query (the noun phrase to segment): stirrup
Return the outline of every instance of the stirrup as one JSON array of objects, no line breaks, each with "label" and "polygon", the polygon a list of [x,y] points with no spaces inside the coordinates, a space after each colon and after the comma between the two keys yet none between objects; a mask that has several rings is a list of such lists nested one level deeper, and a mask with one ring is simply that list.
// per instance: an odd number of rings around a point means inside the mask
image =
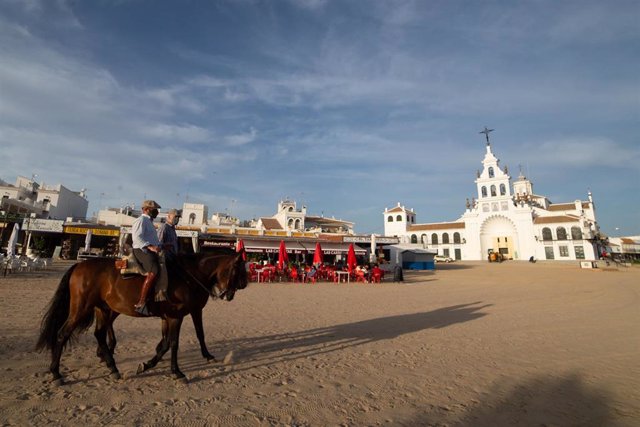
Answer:
[{"label": "stirrup", "polygon": [[135,307],[135,311],[139,314],[145,316],[150,316],[151,314],[151,313],[148,308],[146,302],[143,306],[139,307]]}]

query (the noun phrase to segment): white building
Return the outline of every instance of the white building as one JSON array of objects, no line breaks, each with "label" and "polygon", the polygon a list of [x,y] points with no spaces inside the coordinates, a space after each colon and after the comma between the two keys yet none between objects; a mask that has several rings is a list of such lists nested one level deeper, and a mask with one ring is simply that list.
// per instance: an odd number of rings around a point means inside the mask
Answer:
[{"label": "white building", "polygon": [[491,145],[487,142],[482,171],[478,173],[476,181],[477,200],[467,201],[467,208],[460,218],[449,222],[416,224],[416,213],[400,204],[384,211],[385,236],[398,236],[402,242],[420,244],[425,248],[436,250],[440,254],[460,260],[485,260],[490,252],[499,252],[509,259],[528,259],[532,256],[536,259],[570,260],[583,259],[593,260],[598,258],[600,241],[599,228],[596,221],[594,203],[590,192],[586,201],[576,200],[572,202],[553,204],[546,197],[533,194],[533,184],[521,173],[513,184],[506,168],[501,168],[491,149]]},{"label": "white building", "polygon": [[271,230],[280,230],[306,232],[354,235],[354,223],[349,221],[321,216],[308,215],[306,205],[298,209],[295,201],[287,200],[281,200],[278,205],[276,214],[271,217],[261,217],[257,222],[256,227],[260,229]]},{"label": "white building", "polygon": [[64,219],[68,218],[79,219],[86,219],[88,204],[84,190],[78,191],[72,191],[60,184],[53,186],[49,186],[37,183],[34,179],[19,176],[16,180],[15,186],[0,180],[1,209],[6,212],[27,215],[35,214],[37,218],[52,219]]}]

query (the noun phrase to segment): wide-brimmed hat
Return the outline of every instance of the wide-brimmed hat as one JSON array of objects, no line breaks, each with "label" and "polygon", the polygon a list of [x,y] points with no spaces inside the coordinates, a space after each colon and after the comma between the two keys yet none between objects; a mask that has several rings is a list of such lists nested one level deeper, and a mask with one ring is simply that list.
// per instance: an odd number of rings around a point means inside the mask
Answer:
[{"label": "wide-brimmed hat", "polygon": [[153,200],[144,200],[142,204],[142,209],[147,208],[156,209],[160,209],[161,207],[160,205]]}]

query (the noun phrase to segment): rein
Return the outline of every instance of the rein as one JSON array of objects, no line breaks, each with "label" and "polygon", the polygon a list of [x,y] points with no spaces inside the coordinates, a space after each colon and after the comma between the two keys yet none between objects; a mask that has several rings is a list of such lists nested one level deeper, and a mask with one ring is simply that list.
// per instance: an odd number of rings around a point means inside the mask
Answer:
[{"label": "rein", "polygon": [[204,290],[212,299],[217,299],[215,298],[222,299],[228,293],[228,288],[222,292],[218,294],[215,290],[215,285],[209,290],[203,282],[196,277],[189,271],[181,266],[178,265],[181,271],[185,273],[190,277],[187,278],[192,280]]}]

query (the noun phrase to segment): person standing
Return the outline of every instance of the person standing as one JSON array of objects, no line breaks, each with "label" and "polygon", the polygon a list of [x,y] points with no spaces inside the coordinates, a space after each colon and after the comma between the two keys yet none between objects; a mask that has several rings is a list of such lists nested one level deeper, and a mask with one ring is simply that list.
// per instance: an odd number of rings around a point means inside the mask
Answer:
[{"label": "person standing", "polygon": [[146,301],[149,291],[153,286],[160,270],[158,255],[162,249],[155,227],[153,225],[153,219],[157,217],[160,205],[152,200],[145,200],[142,204],[142,215],[136,219],[132,225],[133,254],[142,267],[146,275],[138,303],[134,306],[137,313],[146,314]]},{"label": "person standing", "polygon": [[166,221],[160,225],[157,232],[160,245],[168,258],[174,258],[178,253],[178,240],[175,228],[179,218],[177,209],[170,209],[167,214]]}]

